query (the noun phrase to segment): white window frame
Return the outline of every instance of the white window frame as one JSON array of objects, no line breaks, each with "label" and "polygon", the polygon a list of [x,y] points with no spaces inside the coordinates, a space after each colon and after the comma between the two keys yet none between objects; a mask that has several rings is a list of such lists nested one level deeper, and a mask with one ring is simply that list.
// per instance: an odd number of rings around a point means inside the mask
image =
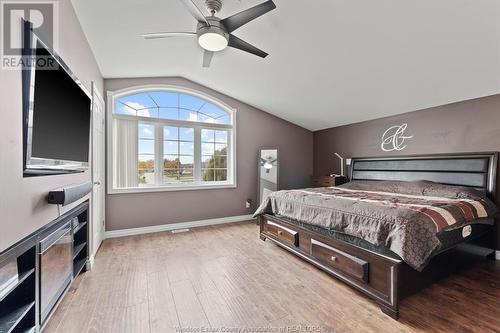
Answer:
[{"label": "white window frame", "polygon": [[[237,188],[236,139],[236,109],[229,106],[221,100],[196,90],[184,87],[172,85],[141,85],[115,91],[107,91],[107,110],[106,114],[107,130],[107,194],[177,191],[210,189]],[[114,186],[115,158],[114,144],[113,140],[114,134],[113,123],[115,118],[131,119],[146,123],[155,123],[155,139],[158,139],[157,134],[159,127],[164,126],[187,127],[194,128],[194,167],[196,174],[202,171],[198,169],[201,164],[201,129],[228,130],[228,154],[227,181],[217,182],[177,184],[167,184],[144,187],[122,187],[118,188]],[[130,115],[114,114],[115,101],[118,99],[126,96],[149,91],[161,91],[192,95],[215,105],[227,112],[229,116],[229,124],[214,124],[202,122],[162,119]],[[159,152],[158,144],[155,144],[155,157]],[[157,170],[159,162],[155,160],[156,165]],[[163,156],[163,148],[162,148],[160,156]]]}]

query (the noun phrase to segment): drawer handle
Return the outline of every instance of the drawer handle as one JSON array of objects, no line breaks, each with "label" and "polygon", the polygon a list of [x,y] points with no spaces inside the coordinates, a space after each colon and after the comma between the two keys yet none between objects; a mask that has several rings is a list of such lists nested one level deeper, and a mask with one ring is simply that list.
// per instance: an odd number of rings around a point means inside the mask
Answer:
[{"label": "drawer handle", "polygon": [[281,225],[268,220],[267,219],[267,224],[275,227],[279,230],[280,229],[285,232],[286,232],[291,235],[294,236],[298,233],[297,232],[291,229],[285,227]]},{"label": "drawer handle", "polygon": [[337,260],[337,257],[333,256],[331,256],[331,260],[334,262],[338,261]]}]

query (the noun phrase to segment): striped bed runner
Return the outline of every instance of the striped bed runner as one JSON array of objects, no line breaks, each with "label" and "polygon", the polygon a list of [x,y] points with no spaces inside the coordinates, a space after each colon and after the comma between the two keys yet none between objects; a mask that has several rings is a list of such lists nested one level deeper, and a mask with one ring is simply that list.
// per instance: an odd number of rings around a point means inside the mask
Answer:
[{"label": "striped bed runner", "polygon": [[317,188],[313,191],[303,190],[291,190],[309,194],[320,195],[341,200],[346,200],[357,201],[375,205],[417,211],[429,217],[436,227],[436,232],[440,232],[454,225],[459,221],[464,221],[468,222],[480,218],[488,217],[486,203],[482,200],[460,199],[454,199],[439,197],[423,196],[384,192],[372,191],[364,191],[335,187],[329,187],[319,192]]}]

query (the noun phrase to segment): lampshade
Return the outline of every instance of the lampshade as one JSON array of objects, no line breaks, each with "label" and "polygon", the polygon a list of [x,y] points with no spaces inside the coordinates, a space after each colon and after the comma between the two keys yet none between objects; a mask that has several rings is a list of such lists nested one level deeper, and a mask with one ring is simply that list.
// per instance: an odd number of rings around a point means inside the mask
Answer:
[{"label": "lampshade", "polygon": [[341,176],[344,176],[344,159],[340,154],[336,153],[333,154],[338,158],[339,158],[340,162],[340,168]]}]

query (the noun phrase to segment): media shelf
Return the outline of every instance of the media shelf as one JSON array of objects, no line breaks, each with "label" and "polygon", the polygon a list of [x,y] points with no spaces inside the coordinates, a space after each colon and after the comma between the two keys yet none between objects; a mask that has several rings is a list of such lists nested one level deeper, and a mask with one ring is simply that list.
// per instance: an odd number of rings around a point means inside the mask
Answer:
[{"label": "media shelf", "polygon": [[17,282],[12,285],[4,290],[0,293],[0,302],[22,283],[29,277],[34,274],[35,270],[34,268],[33,268],[28,271],[20,275],[19,276]]},{"label": "media shelf", "polygon": [[28,312],[24,317],[16,326],[12,332],[13,333],[29,333],[36,332],[36,330],[37,326],[33,325],[33,323],[35,320],[36,315],[36,311],[35,308],[36,304],[35,302]]},{"label": "media shelf", "polygon": [[86,263],[88,258],[88,210],[85,210],[78,215],[75,219],[79,220],[77,225],[75,220],[73,227],[73,277],[76,277],[80,272],[85,270]]},{"label": "media shelf", "polygon": [[32,333],[36,332],[36,327],[33,327],[29,328],[18,330],[13,331],[13,333]]},{"label": "media shelf", "polygon": [[83,223],[79,223],[77,227],[74,228],[74,233],[78,233],[76,232],[80,231],[80,229],[87,225],[87,222],[81,222]]},{"label": "media shelf", "polygon": [[37,324],[36,315],[36,246],[35,239],[32,238],[22,243],[18,244],[6,251],[0,260],[0,274],[10,276],[14,281],[7,286],[4,286],[0,293],[0,333],[23,332],[36,329]]},{"label": "media shelf", "polygon": [[17,325],[22,321],[29,312],[29,311],[33,309],[35,304],[35,301],[30,302],[30,303],[12,307],[12,308],[6,307],[2,317],[0,317],[0,322],[3,324],[0,327],[0,332],[12,332],[17,329]]},{"label": "media shelf", "polygon": [[[57,306],[58,301],[43,308],[41,300],[44,291],[50,292],[50,283],[46,283],[42,276],[46,276],[48,265],[54,263],[66,265],[64,270],[60,270],[64,274],[68,274],[72,280],[86,268],[89,252],[89,202],[85,201],[79,205],[37,231],[0,253],[0,333],[37,333],[42,332],[50,317]],[[67,288],[52,298],[63,297]],[[65,251],[52,251],[57,246],[59,250],[65,247]],[[54,243],[50,241],[53,234]],[[48,244],[46,248],[42,246]]]},{"label": "media shelf", "polygon": [[78,245],[74,247],[74,251],[73,258],[74,259],[84,250],[87,244],[86,242],[83,243]]},{"label": "media shelf", "polygon": [[79,275],[82,271],[86,263],[86,259],[85,259],[81,258],[83,259],[78,259],[74,261],[73,271],[75,277]]}]

